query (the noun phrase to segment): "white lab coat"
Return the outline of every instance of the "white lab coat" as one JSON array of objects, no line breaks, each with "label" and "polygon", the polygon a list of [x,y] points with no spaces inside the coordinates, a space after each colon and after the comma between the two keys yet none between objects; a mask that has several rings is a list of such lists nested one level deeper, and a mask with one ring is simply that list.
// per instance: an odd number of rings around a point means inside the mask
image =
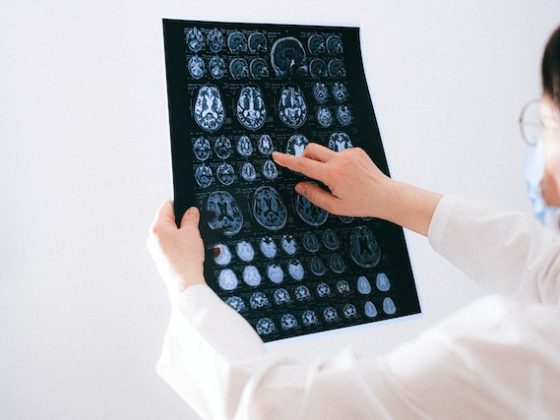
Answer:
[{"label": "white lab coat", "polygon": [[474,279],[502,294],[489,296],[476,301],[383,357],[373,357],[358,353],[351,346],[334,357],[317,360],[310,364],[267,352],[259,337],[243,318],[218,298],[207,285],[193,286],[175,297],[161,355],[156,366],[157,373],[189,404],[205,419],[369,419],[374,418],[419,419],[473,419],[560,418],[560,237],[534,220],[530,215],[517,212],[500,212],[455,196],[444,196],[438,204],[429,227],[428,239],[434,249]]}]

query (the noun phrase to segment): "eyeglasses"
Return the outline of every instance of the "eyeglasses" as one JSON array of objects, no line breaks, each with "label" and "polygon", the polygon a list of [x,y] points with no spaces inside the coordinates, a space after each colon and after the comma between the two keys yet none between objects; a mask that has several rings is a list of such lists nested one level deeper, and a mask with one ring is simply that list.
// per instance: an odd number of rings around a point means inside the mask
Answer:
[{"label": "eyeglasses", "polygon": [[541,118],[539,111],[539,107],[540,99],[534,99],[527,103],[522,109],[518,120],[522,138],[527,145],[532,147],[536,146],[543,137],[543,133],[546,131],[553,130],[560,133],[560,122],[552,118]]}]

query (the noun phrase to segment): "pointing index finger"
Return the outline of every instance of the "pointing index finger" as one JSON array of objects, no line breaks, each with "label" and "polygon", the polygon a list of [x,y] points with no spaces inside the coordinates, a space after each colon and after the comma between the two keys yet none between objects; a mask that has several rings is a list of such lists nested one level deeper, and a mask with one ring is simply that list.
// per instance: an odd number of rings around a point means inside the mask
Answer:
[{"label": "pointing index finger", "polygon": [[275,162],[281,166],[285,167],[294,171],[299,172],[309,177],[326,183],[327,173],[327,169],[325,163],[321,162],[302,156],[294,156],[290,154],[275,151],[272,156]]}]

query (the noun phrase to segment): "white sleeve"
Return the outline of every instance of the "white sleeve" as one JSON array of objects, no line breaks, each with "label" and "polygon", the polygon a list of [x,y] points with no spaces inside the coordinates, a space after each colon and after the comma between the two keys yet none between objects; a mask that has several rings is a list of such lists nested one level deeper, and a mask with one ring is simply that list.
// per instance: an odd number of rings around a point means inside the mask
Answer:
[{"label": "white sleeve", "polygon": [[[349,347],[335,356],[306,363],[279,355],[267,353],[260,339],[245,320],[226,305],[206,286],[200,285],[187,289],[175,302],[162,353],[157,364],[157,373],[189,404],[205,419],[255,419],[259,420],[292,419],[355,419],[392,418],[396,419],[497,417],[522,418],[535,410],[532,400],[535,396],[526,390],[536,371],[539,386],[547,392],[539,396],[539,403],[560,414],[560,400],[554,395],[560,375],[560,355],[556,350],[560,342],[560,337],[548,333],[557,330],[558,314],[551,316],[539,307],[533,315],[499,297],[477,303],[382,358],[361,354]],[[519,335],[510,333],[519,328],[519,321],[526,324]],[[530,328],[533,317],[540,324],[536,331]]]},{"label": "white sleeve", "polygon": [[505,294],[510,294],[521,300],[558,304],[560,300],[560,235],[542,225],[529,214],[521,212],[506,212],[493,209],[474,201],[454,196],[444,196],[440,201],[433,215],[428,232],[429,241],[434,250],[443,256],[473,279],[480,282],[484,286]]}]

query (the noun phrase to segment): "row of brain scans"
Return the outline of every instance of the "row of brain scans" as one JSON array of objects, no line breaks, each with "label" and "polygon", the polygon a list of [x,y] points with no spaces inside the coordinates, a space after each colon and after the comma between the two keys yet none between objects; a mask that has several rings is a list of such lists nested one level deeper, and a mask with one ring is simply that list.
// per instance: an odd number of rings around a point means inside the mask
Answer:
[{"label": "row of brain scans", "polygon": [[[189,49],[195,53],[205,49],[206,46],[211,53],[218,53],[225,49],[226,45],[230,53],[244,53],[249,52],[255,54],[268,51],[268,43],[264,33],[257,31],[251,31],[247,37],[243,31],[231,31],[227,37],[227,41],[224,32],[216,27],[209,30],[197,27],[191,27],[184,30],[186,43]],[[310,54],[320,54],[324,53],[335,54],[343,53],[343,44],[339,35],[330,35],[326,38],[320,34],[312,34],[307,39],[307,47]],[[279,49],[287,50],[289,49],[304,50],[301,41],[294,37],[284,37],[278,39],[273,43],[272,50]]]},{"label": "row of brain scans", "polygon": [[[228,159],[234,155],[234,147],[229,137],[224,135],[215,138],[200,136],[193,138],[193,154],[196,159],[201,162],[207,161],[213,156],[221,160]],[[256,148],[250,136],[244,135],[236,137],[236,143],[235,150],[238,156],[242,158],[248,158],[255,154],[255,148],[261,156],[269,157],[275,149],[274,143],[270,135],[263,134],[258,136]],[[285,152],[298,156],[302,154],[309,141],[303,134],[293,134],[288,138],[285,148]],[[332,151],[341,151],[352,147],[352,143],[349,136],[343,132],[335,132],[329,135],[328,146]]]},{"label": "row of brain scans", "polygon": [[[343,61],[337,57],[326,58],[316,57],[308,59],[307,54],[316,55],[327,54],[336,55],[344,52],[342,40],[339,35],[330,35],[325,38],[322,34],[313,34],[307,37],[307,52],[301,40],[293,36],[282,37],[275,40],[270,49],[270,62],[276,76],[281,77],[292,75],[310,75],[315,78],[328,76],[338,77],[346,75]],[[208,66],[210,75],[215,78],[220,78],[225,75],[226,63],[220,55],[226,53],[239,55],[268,53],[268,41],[264,34],[258,31],[252,31],[247,37],[243,31],[232,31],[227,36],[218,28],[206,30],[197,27],[185,28],[185,39],[190,52],[196,54],[188,57],[188,67],[191,74],[195,79],[201,78],[205,72],[205,62],[199,55],[204,51],[215,55],[209,59]],[[245,58],[237,57],[230,60],[229,69],[233,78],[248,77],[250,73],[254,78],[269,77],[268,63],[261,58],[251,60],[250,66]]]},{"label": "row of brain scans", "polygon": [[[197,55],[188,56],[187,67],[192,78],[196,80],[201,79],[208,73],[213,79],[221,79],[229,73],[232,79],[237,80],[246,79],[250,77],[254,79],[263,79],[270,76],[270,72],[268,64],[266,60],[262,58],[254,58],[249,60],[237,57],[230,60],[228,65],[223,57],[215,56],[205,59]],[[320,58],[311,59],[309,66],[309,74],[312,78],[329,77],[336,78],[346,76],[346,69],[342,60],[334,58],[327,61]]]},{"label": "row of brain scans", "polygon": [[[333,83],[330,90],[325,83],[318,82],[313,86],[312,93],[315,100],[320,105],[317,109],[315,115],[318,124],[325,129],[332,126],[335,121],[342,126],[349,126],[353,120],[351,108],[345,103],[348,97],[348,92],[345,84],[338,82]],[[223,127],[226,119],[226,112],[223,99],[218,87],[210,84],[204,84],[198,90],[195,97],[193,115],[195,121],[202,130],[212,133]],[[241,125],[248,130],[255,131],[263,127],[265,123],[269,112],[261,88],[255,85],[248,85],[240,88],[235,105],[234,114]],[[309,112],[307,102],[300,88],[296,85],[287,85],[280,92],[276,108],[278,117],[283,124],[289,128],[296,129],[301,127],[307,119]],[[330,107],[325,105],[332,94],[335,104]]]}]

